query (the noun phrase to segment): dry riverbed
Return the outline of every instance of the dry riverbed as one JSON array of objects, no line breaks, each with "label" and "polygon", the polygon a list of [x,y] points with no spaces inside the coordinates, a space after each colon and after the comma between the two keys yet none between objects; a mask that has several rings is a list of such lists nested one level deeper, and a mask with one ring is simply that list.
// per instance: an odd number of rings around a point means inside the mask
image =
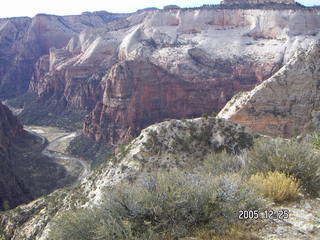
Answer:
[{"label": "dry riverbed", "polygon": [[43,142],[48,141],[47,147],[43,150],[42,154],[46,156],[51,158],[56,163],[63,166],[67,171],[69,176],[73,176],[77,178],[77,180],[75,184],[78,183],[89,174],[90,170],[90,164],[82,159],[77,157],[71,156],[67,153],[67,149],[71,141],[77,136],[77,132],[66,132],[65,130],[54,127],[40,126],[25,126],[25,129],[31,133],[38,136],[38,137],[42,138]]}]

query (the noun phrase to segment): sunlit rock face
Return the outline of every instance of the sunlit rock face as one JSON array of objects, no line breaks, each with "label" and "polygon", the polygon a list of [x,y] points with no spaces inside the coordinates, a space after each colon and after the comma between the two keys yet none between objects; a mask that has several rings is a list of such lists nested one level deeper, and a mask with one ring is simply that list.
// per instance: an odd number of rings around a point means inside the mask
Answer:
[{"label": "sunlit rock face", "polygon": [[180,77],[169,73],[162,68],[148,61],[138,60],[128,60],[114,65],[107,77],[102,100],[94,109],[85,121],[84,128],[84,133],[98,141],[105,141],[112,144],[116,144],[124,140],[129,140],[132,136],[136,136],[142,129],[153,123],[170,118],[190,118],[214,111],[218,111],[233,94],[240,89],[246,89],[238,82],[234,82],[228,79],[206,80],[195,82],[187,81]]},{"label": "sunlit rock face", "polygon": [[274,136],[281,136],[290,137],[297,134],[311,126],[319,128],[320,96],[319,88],[320,70],[320,43],[312,45],[307,51],[299,51],[274,75],[266,81],[259,85],[251,91],[240,94],[232,99],[219,114],[218,117],[228,119],[255,130],[262,133]]},{"label": "sunlit rock face", "polygon": [[77,36],[83,29],[100,26],[110,21],[121,18],[128,15],[112,14],[105,12],[95,12],[93,13],[85,13],[81,15],[69,16],[58,16],[43,14],[39,14],[32,18],[24,17],[0,19],[0,98],[6,98],[18,95],[26,91],[28,88],[29,83],[34,70],[34,65],[41,55],[48,54],[50,47],[60,48],[64,47],[72,37]]}]

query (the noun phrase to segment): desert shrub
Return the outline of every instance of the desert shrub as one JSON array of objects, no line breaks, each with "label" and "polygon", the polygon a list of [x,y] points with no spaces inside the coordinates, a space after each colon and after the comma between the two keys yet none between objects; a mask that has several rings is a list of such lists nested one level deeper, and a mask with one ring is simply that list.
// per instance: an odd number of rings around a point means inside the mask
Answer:
[{"label": "desert shrub", "polygon": [[[247,183],[240,174],[226,174],[218,176],[215,180],[217,195],[216,202],[219,202],[219,212],[221,220],[218,224],[222,231],[224,229],[222,226],[228,227],[230,224],[234,224],[238,222],[238,214],[239,210],[246,209],[252,210],[257,209],[262,206],[262,202],[254,188]],[[219,219],[217,216],[216,219],[213,223],[215,225]],[[214,229],[214,227],[211,228]]]},{"label": "desert shrub", "polygon": [[262,139],[255,143],[254,147],[246,153],[247,157],[246,169],[249,174],[253,174],[261,172],[264,173],[278,171],[294,177],[301,181],[301,186],[303,190],[311,194],[317,195],[319,191],[320,179],[320,155],[313,150],[311,145],[305,143],[292,140],[282,140],[278,139],[274,140]]},{"label": "desert shrub", "polygon": [[150,130],[148,133],[148,137],[149,137],[147,142],[142,144],[147,148],[147,149],[152,151],[155,155],[156,154],[160,153],[162,146],[162,145],[159,139],[158,140],[158,135],[157,131],[153,130]]},{"label": "desert shrub", "polygon": [[49,239],[60,240],[93,240],[96,234],[95,231],[100,223],[100,221],[104,219],[102,212],[95,209],[81,209],[77,210],[71,210],[67,211],[62,215],[53,221],[49,235]]},{"label": "desert shrub", "polygon": [[147,232],[169,234],[172,238],[186,236],[191,231],[194,226],[204,225],[211,229],[220,230],[237,220],[237,213],[239,209],[256,209],[260,203],[252,189],[247,186],[238,175],[227,175],[216,178],[213,178],[208,175],[203,176],[195,175],[188,175],[177,172],[161,174],[146,179],[138,186],[134,187],[127,185],[116,188],[106,194],[105,205],[107,209],[115,214],[119,214],[123,220],[131,223],[131,228],[136,235]]},{"label": "desert shrub", "polygon": [[130,222],[132,230],[137,234],[149,231],[156,233],[168,232],[175,236],[180,236],[188,233],[188,229],[194,225],[207,222],[212,218],[215,213],[216,204],[210,202],[215,192],[215,187],[211,179],[200,177],[187,177],[179,173],[173,174],[162,174],[144,179],[140,185],[133,188],[132,186],[126,185],[116,188],[107,193],[105,206],[111,211],[120,215],[123,220]]},{"label": "desert shrub", "polygon": [[271,199],[275,202],[279,203],[287,201],[292,201],[298,199],[300,191],[300,184],[298,180],[291,176],[287,176],[287,175],[283,173],[277,172],[268,172],[267,174],[259,173],[255,174],[250,177],[249,182],[264,196]]},{"label": "desert shrub", "polygon": [[[69,236],[77,230],[76,239],[88,239],[88,235],[92,239],[108,239],[112,240],[121,239],[146,239],[150,240],[167,239],[175,239],[181,237],[190,236],[196,227],[200,227],[217,232],[221,231],[238,221],[238,213],[240,209],[258,209],[261,203],[253,189],[244,182],[239,175],[225,175],[214,178],[209,174],[199,175],[191,175],[175,171],[170,173],[161,173],[143,178],[132,184],[123,184],[115,186],[106,190],[99,208],[88,212],[72,214],[68,213],[62,215],[50,233],[51,240],[75,239]],[[84,236],[78,236],[82,231]]]},{"label": "desert shrub", "polygon": [[237,156],[232,154],[227,153],[226,151],[221,151],[223,152],[209,154],[205,159],[204,164],[204,166],[206,170],[207,171],[213,175],[217,175],[227,173],[235,173],[239,171],[243,168],[243,162],[241,156]]},{"label": "desert shrub", "polygon": [[310,139],[312,144],[315,149],[320,150],[320,134],[315,133],[311,135],[311,139]]}]

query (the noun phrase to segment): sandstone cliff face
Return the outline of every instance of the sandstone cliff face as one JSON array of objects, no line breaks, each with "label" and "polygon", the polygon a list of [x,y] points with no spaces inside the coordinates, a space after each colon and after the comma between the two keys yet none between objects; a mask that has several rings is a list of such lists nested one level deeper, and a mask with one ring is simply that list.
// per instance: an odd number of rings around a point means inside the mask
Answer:
[{"label": "sandstone cliff face", "polygon": [[287,64],[272,77],[255,88],[251,91],[240,94],[230,101],[219,114],[218,117],[229,119],[242,125],[247,126],[259,132],[274,136],[280,135],[288,137],[297,134],[309,126],[319,127],[320,99],[319,85],[320,73],[320,46],[318,42],[305,51],[298,51]]},{"label": "sandstone cliff face", "polygon": [[4,98],[11,97],[24,92],[28,89],[29,82],[33,73],[34,65],[41,55],[48,54],[50,47],[63,48],[69,40],[83,30],[92,27],[100,26],[110,21],[123,17],[128,15],[121,15],[111,14],[104,12],[96,12],[94,13],[87,13],[77,16],[66,16],[64,17],[42,14],[37,15],[33,18],[12,18],[0,19],[0,52],[1,56],[0,65],[0,98]]},{"label": "sandstone cliff face", "polygon": [[188,118],[202,115],[204,113],[210,113],[214,111],[218,111],[235,92],[246,87],[241,85],[241,81],[233,81],[229,79],[204,80],[200,82],[189,82],[179,77],[169,73],[157,66],[147,61],[137,60],[123,62],[115,65],[111,70],[106,80],[105,88],[102,102],[97,105],[85,122],[84,126],[84,130],[86,134],[92,137],[97,141],[102,141],[117,145],[118,141],[128,140],[133,136],[137,136],[143,128],[161,120],[171,118]]},{"label": "sandstone cliff face", "polygon": [[131,135],[136,136],[141,129],[155,122],[168,118],[196,117],[206,113],[218,112],[235,93],[252,88],[271,76],[286,63],[298,48],[306,48],[319,37],[320,19],[320,11],[312,9],[272,10],[248,9],[226,9],[203,8],[199,9],[180,9],[140,11],[125,19],[113,22],[98,28],[87,29],[71,39],[65,48],[51,50],[48,56],[42,57],[39,61],[29,89],[37,93],[40,99],[62,104],[69,108],[81,108],[93,111],[85,120],[84,133],[97,140],[115,144]]},{"label": "sandstone cliff face", "polygon": [[8,108],[4,106],[0,103],[0,177],[1,175],[0,184],[0,210],[4,210],[5,208],[9,208],[15,206],[24,202],[32,200],[31,195],[19,179],[16,177],[14,169],[14,163],[12,160],[12,155],[13,143],[18,138],[23,136],[23,132],[22,127],[18,122],[16,118],[12,114]]}]

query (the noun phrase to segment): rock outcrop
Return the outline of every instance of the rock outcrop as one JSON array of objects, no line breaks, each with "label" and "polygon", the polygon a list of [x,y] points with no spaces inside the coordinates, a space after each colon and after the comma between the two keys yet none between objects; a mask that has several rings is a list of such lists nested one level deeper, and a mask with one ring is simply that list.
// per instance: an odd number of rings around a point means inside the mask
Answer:
[{"label": "rock outcrop", "polygon": [[39,14],[32,18],[25,17],[0,19],[0,53],[1,57],[0,62],[0,98],[8,98],[25,92],[28,88],[34,68],[34,65],[41,55],[48,54],[50,47],[62,48],[67,44],[71,38],[78,35],[83,29],[94,27],[101,26],[107,22],[128,16],[125,14],[113,14],[105,12],[95,12],[93,13],[87,13],[77,16],[63,16],[65,17],[43,14]]},{"label": "rock outcrop", "polygon": [[41,101],[50,101],[70,108],[85,109],[91,111],[84,124],[84,133],[97,140],[115,144],[124,140],[130,135],[137,136],[142,128],[166,118],[174,118],[195,117],[219,111],[230,98],[239,91],[248,90],[271,76],[283,66],[298,48],[304,48],[319,38],[320,12],[315,9],[268,10],[254,9],[221,9],[211,8],[158,10],[140,11],[125,19],[109,23],[104,26],[85,30],[70,40],[65,48],[51,50],[48,56],[44,56],[37,62],[37,68],[30,86],[30,91],[37,93]]},{"label": "rock outcrop", "polygon": [[320,104],[319,106],[320,98],[319,85],[320,75],[320,44],[318,43],[311,45],[307,51],[299,50],[286,65],[273,76],[249,92],[245,92],[237,95],[229,102],[219,114],[218,117],[225,118],[251,128],[259,132],[270,135],[275,136],[279,135],[289,137],[298,134],[307,128],[319,128]]}]

